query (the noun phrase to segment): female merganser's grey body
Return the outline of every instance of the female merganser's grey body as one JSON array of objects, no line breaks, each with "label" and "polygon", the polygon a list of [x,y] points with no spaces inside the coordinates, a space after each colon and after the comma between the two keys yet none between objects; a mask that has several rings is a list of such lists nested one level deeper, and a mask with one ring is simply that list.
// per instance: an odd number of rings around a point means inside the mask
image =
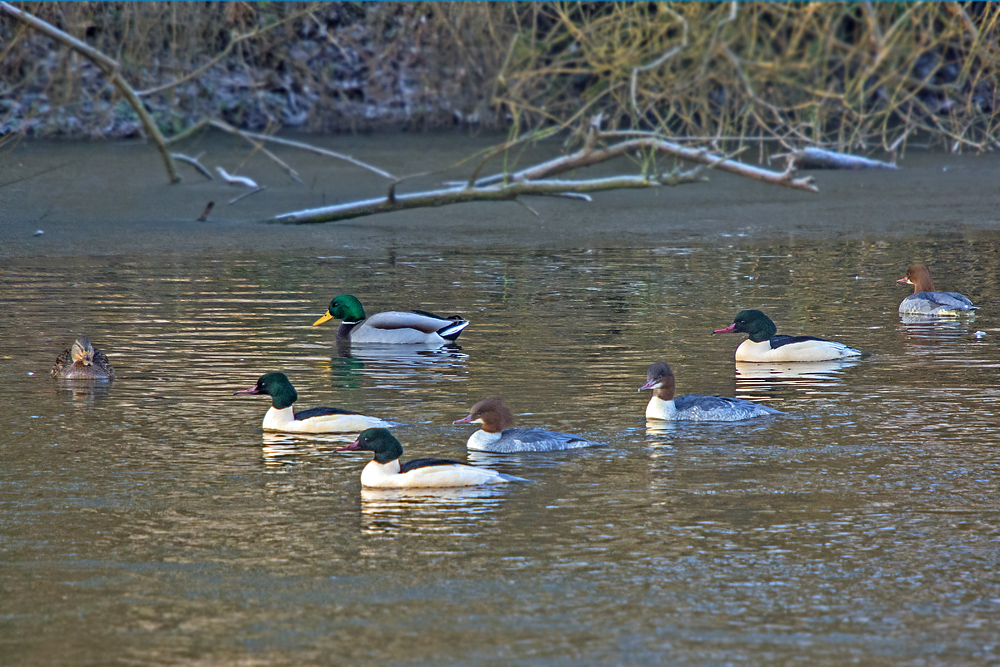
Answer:
[{"label": "female merganser's grey body", "polygon": [[965,296],[956,292],[940,292],[934,291],[932,279],[929,269],[923,264],[909,266],[905,277],[897,280],[897,283],[914,285],[914,293],[904,299],[899,306],[899,315],[948,316],[958,316],[966,313],[973,314],[978,308]]},{"label": "female merganser's grey body", "polygon": [[499,453],[558,451],[592,446],[600,444],[569,434],[538,429],[528,429],[512,428],[514,421],[513,415],[504,403],[502,398],[492,397],[477,402],[472,408],[469,415],[453,422],[481,424],[482,428],[471,435],[467,443],[467,449]]},{"label": "female merganser's grey body", "polygon": [[838,342],[826,340],[810,336],[799,336],[777,335],[776,325],[760,310],[743,310],[737,314],[732,324],[725,328],[716,330],[712,333],[740,332],[749,334],[749,339],[744,341],[738,347],[735,354],[736,361],[757,362],[813,361],[822,361],[857,356],[862,356],[862,352]]},{"label": "female merganser's grey body", "polygon": [[297,392],[284,373],[272,372],[261,376],[254,387],[246,390],[235,391],[234,394],[264,394],[272,397],[272,405],[265,415],[262,426],[264,430],[303,433],[359,432],[368,428],[394,425],[386,421],[339,408],[323,407],[315,408],[295,413],[292,406],[297,399]]},{"label": "female merganser's grey body", "polygon": [[518,477],[448,459],[428,458],[411,460],[401,465],[400,460],[403,453],[402,444],[385,428],[371,428],[362,432],[354,443],[334,451],[370,451],[374,453],[374,459],[366,465],[361,474],[361,482],[363,487],[389,489],[462,487],[528,481]]},{"label": "female merganser's grey body", "polygon": [[52,376],[55,378],[114,381],[115,377],[115,372],[106,355],[99,350],[93,347],[88,336],[80,334],[69,349],[64,350],[57,358],[51,372]]},{"label": "female merganser's grey body", "polygon": [[442,345],[454,342],[470,322],[458,316],[442,317],[422,310],[381,312],[366,318],[364,310],[358,299],[351,295],[340,295],[333,299],[327,313],[314,322],[314,327],[334,318],[343,320],[337,331],[337,341],[349,341],[353,343]]},{"label": "female merganser's grey body", "polygon": [[653,395],[647,405],[645,413],[646,419],[705,421],[738,421],[758,417],[783,413],[772,408],[745,400],[715,395],[705,396],[692,394],[675,397],[675,378],[669,365],[662,360],[650,365],[647,370],[647,381],[638,391],[653,389]]}]

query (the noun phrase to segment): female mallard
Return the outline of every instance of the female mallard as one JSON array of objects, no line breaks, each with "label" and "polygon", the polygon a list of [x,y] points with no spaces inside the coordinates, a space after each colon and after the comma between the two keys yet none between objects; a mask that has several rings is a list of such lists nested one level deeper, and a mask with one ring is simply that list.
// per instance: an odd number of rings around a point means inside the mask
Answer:
[{"label": "female mallard", "polygon": [[470,323],[458,316],[443,317],[421,310],[381,312],[366,318],[364,310],[358,299],[351,295],[340,295],[332,300],[328,312],[312,324],[316,326],[334,318],[342,320],[337,332],[337,340],[355,343],[441,345],[453,342]]},{"label": "female mallard", "polygon": [[57,358],[51,373],[54,378],[97,380],[106,380],[111,381],[115,379],[115,372],[106,355],[99,350],[93,347],[88,336],[81,334],[69,349],[64,350]]}]

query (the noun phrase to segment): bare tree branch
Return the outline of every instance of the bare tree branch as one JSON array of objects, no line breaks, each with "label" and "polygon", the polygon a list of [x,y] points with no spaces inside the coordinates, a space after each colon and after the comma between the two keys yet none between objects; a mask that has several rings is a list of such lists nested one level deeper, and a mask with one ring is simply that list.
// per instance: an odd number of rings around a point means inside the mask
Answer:
[{"label": "bare tree branch", "polygon": [[552,180],[520,182],[481,187],[458,187],[400,195],[396,193],[393,198],[383,197],[288,213],[277,216],[267,222],[290,224],[313,224],[330,222],[401,210],[440,206],[477,201],[511,201],[526,195],[566,196],[570,194],[588,193],[620,189],[640,189],[691,182],[704,182],[703,178],[695,173],[674,171],[655,180],[639,176],[623,176],[586,180]]},{"label": "bare tree branch", "polygon": [[76,51],[96,64],[125,98],[138,116],[148,137],[152,140],[161,154],[171,183],[178,183],[181,179],[177,172],[175,161],[167,148],[167,143],[158,127],[144,107],[134,91],[121,75],[119,63],[71,35],[17,8],[5,1],[0,1],[0,14],[5,14],[26,24],[49,37]]}]

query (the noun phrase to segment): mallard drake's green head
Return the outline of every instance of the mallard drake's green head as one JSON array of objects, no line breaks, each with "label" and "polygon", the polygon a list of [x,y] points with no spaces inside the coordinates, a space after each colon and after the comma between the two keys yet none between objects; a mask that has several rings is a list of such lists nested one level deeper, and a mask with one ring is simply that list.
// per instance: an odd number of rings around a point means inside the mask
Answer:
[{"label": "mallard drake's green head", "polygon": [[297,393],[293,386],[286,376],[280,372],[271,372],[261,376],[253,388],[235,391],[234,394],[265,394],[272,397],[272,406],[279,410],[292,406],[297,399]]},{"label": "mallard drake's green head", "polygon": [[359,300],[352,295],[341,295],[334,298],[331,302],[328,312],[312,324],[316,326],[334,318],[342,320],[348,323],[354,323],[365,319],[365,312]]},{"label": "mallard drake's green head", "polygon": [[397,439],[385,428],[370,428],[360,433],[355,442],[349,445],[337,449],[334,451],[373,451],[375,461],[381,464],[387,463],[400,458],[403,453],[403,448]]}]

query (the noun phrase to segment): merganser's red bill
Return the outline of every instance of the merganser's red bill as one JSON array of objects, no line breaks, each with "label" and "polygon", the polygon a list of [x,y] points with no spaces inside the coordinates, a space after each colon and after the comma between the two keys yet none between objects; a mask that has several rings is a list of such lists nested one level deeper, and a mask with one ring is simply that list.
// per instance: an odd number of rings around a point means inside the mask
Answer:
[{"label": "merganser's red bill", "polygon": [[724,328],[712,331],[714,333],[719,333],[734,332],[736,324],[735,322]]}]

